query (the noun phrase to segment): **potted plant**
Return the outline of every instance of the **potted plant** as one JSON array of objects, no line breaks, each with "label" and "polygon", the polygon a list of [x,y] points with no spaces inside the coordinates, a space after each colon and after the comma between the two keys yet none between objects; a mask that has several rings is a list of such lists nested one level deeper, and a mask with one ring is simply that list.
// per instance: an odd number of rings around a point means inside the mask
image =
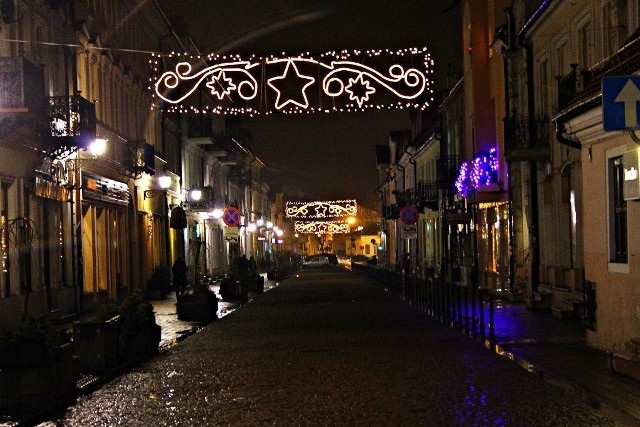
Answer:
[{"label": "potted plant", "polygon": [[120,302],[112,301],[102,306],[96,316],[92,319],[75,322],[73,330],[74,350],[79,359],[79,365],[82,372],[103,374],[124,364],[145,359],[157,353],[161,335],[160,326],[155,323],[155,316],[152,305],[135,293],[128,296]]},{"label": "potted plant", "polygon": [[216,294],[209,288],[208,284],[199,283],[191,288],[189,292],[184,292],[177,295],[177,315],[180,320],[202,322],[208,322],[217,319],[218,301]]},{"label": "potted plant", "polygon": [[73,401],[75,397],[78,374],[77,366],[73,357],[73,349],[67,336],[58,332],[53,326],[44,320],[26,319],[15,329],[0,335],[0,413],[23,419],[36,419]]},{"label": "potted plant", "polygon": [[161,265],[154,268],[152,275],[147,281],[146,284],[147,298],[155,300],[164,299],[170,291],[171,285],[171,276],[169,268],[166,266]]}]

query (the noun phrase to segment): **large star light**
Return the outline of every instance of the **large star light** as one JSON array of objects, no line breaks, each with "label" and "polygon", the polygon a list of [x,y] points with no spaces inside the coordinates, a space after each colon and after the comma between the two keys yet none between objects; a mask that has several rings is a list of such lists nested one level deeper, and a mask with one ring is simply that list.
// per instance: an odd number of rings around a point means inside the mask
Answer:
[{"label": "large star light", "polygon": [[[275,108],[279,110],[285,107],[290,103],[306,109],[309,105],[309,104],[305,90],[315,82],[315,78],[301,74],[300,73],[293,59],[289,59],[282,75],[268,79],[268,85],[277,92],[277,97],[275,105]],[[283,96],[283,92],[287,92],[284,88],[280,88],[276,85],[283,84],[289,84],[292,82],[298,82],[300,86],[299,92],[294,94],[292,93],[289,95],[297,95],[301,97],[302,101],[289,97]]]}]

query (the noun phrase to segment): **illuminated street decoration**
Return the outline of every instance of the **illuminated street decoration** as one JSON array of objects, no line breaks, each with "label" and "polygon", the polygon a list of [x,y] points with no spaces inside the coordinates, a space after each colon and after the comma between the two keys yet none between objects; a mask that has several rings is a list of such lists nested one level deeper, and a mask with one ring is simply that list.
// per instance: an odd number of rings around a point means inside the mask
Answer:
[{"label": "illuminated street decoration", "polygon": [[487,185],[498,182],[499,160],[497,150],[493,148],[488,152],[484,152],[478,153],[472,161],[464,162],[460,165],[459,174],[456,180],[455,185],[456,189],[463,197],[467,197],[471,191],[479,189],[483,185]]},{"label": "illuminated street decoration", "polygon": [[[157,77],[149,79],[156,98],[153,107],[182,112],[209,112],[223,114],[300,113],[342,111],[360,111],[368,109],[414,108],[424,109],[434,100],[431,77],[433,61],[425,48],[411,48],[396,51],[378,50],[329,52],[318,56],[312,56],[308,53],[296,56],[244,57],[237,55],[211,55],[204,57],[171,54],[167,56],[154,54],[151,62]],[[211,94],[209,104],[203,105],[199,89],[203,89]],[[173,62],[176,66],[172,69],[160,70],[161,64]]]},{"label": "illuminated street decoration", "polygon": [[309,233],[318,235],[329,234],[343,234],[350,233],[350,226],[348,223],[340,221],[310,221],[312,222],[295,221],[295,232],[300,233]]},{"label": "illuminated street decoration", "polygon": [[338,201],[324,201],[302,202],[287,202],[285,208],[285,217],[292,219],[304,220],[325,219],[352,216],[357,215],[357,205],[356,200],[340,200]]}]

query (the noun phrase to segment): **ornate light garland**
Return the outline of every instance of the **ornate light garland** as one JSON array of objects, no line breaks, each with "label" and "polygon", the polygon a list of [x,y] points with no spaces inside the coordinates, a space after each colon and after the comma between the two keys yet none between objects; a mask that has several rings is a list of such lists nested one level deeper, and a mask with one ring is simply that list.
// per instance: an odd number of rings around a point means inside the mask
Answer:
[{"label": "ornate light garland", "polygon": [[295,232],[300,233],[310,233],[318,235],[329,234],[343,234],[350,233],[350,226],[348,223],[340,221],[310,221],[312,222],[295,221]]},{"label": "ornate light garland", "polygon": [[[410,48],[401,50],[331,51],[315,57],[307,53],[296,56],[244,57],[237,55],[210,55],[206,57],[172,54],[167,56],[179,60],[174,69],[160,73],[160,60],[168,58],[154,53],[150,62],[157,76],[151,78],[149,87],[157,98],[152,107],[181,112],[232,114],[288,113],[346,111],[362,111],[368,109],[416,108],[425,109],[433,99],[431,75],[433,62],[426,48]],[[190,104],[190,100],[199,98],[195,95],[203,83],[215,104],[197,107]],[[200,65],[194,67],[191,62],[199,61]]]},{"label": "ornate light garland", "polygon": [[460,165],[459,173],[455,183],[456,190],[464,197],[467,197],[472,190],[477,190],[480,186],[498,182],[499,160],[497,149],[493,148],[486,152],[479,152],[472,161],[464,162]]},{"label": "ornate light garland", "polygon": [[356,200],[350,200],[326,201],[300,202],[286,202],[285,209],[285,214],[286,218],[303,220],[307,220],[353,216],[357,214],[357,205]]}]

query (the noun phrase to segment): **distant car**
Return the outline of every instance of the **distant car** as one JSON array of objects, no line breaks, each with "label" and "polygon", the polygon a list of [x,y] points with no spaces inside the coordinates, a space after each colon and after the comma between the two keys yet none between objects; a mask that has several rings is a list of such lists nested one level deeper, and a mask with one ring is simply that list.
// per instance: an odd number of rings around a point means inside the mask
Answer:
[{"label": "distant car", "polygon": [[304,268],[309,268],[328,267],[330,264],[329,258],[326,256],[314,256],[303,262],[303,264],[302,264]]}]

